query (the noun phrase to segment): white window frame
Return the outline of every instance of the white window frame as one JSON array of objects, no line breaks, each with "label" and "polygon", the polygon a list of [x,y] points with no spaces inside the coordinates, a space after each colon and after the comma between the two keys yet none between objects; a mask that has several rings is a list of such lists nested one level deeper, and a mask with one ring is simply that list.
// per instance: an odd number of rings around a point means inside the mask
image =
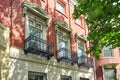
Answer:
[{"label": "white window frame", "polygon": [[[59,39],[59,35],[61,32],[64,36],[65,37],[66,36],[68,38],[67,41],[65,41],[67,44],[68,45],[64,48],[70,49],[70,39],[69,34],[68,34],[63,31],[59,29],[59,31],[58,29],[56,36],[57,34],[56,38],[57,36],[57,49],[60,49],[59,45],[60,37]],[[61,40],[62,40],[62,39],[61,38]],[[64,41],[64,40],[63,39],[63,41]]]},{"label": "white window frame", "polygon": [[[85,50],[86,50],[85,46],[85,42],[83,42],[83,41],[78,39],[77,42],[77,53],[79,49],[81,49],[83,53],[82,55],[85,55]],[[83,49],[80,47],[82,46],[78,44],[83,44]],[[79,53],[77,54],[79,55]],[[81,56],[77,56],[79,57]]]},{"label": "white window frame", "polygon": [[[40,19],[40,16],[38,19],[36,15],[32,14],[29,12],[25,15],[25,39],[29,37],[30,35],[29,34],[31,25],[30,27],[29,24],[29,20],[31,19],[32,21],[32,19],[39,23],[40,24],[42,24],[42,37],[41,38],[45,40],[46,40],[46,28],[45,23],[47,22],[41,21],[41,22],[39,21],[43,19]],[[32,28],[34,28],[33,26]],[[38,28],[38,30],[39,30],[39,29]]]}]

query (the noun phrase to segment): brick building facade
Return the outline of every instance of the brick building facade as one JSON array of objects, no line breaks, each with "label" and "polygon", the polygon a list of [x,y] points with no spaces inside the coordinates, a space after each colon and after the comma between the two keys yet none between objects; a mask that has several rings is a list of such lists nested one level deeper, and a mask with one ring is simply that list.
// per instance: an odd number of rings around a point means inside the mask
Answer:
[{"label": "brick building facade", "polygon": [[[8,53],[7,57],[6,57],[2,55],[0,56],[3,57],[8,60],[6,61],[6,66],[4,71],[3,66],[4,65],[0,65],[0,71],[1,77],[0,75],[1,80],[94,80],[94,78],[93,59],[91,55],[85,55],[84,52],[87,48],[89,43],[86,40],[86,36],[88,32],[86,26],[84,19],[81,16],[77,19],[76,20],[72,18],[72,14],[74,9],[74,5],[76,4],[76,0],[0,0],[0,23],[10,31],[11,32],[7,33],[9,35],[7,44],[9,44],[8,49],[5,49],[9,52]],[[0,48],[1,52],[3,48]],[[4,59],[0,60],[4,62]],[[5,73],[4,75],[1,73]],[[6,54],[7,52],[3,53]]]},{"label": "brick building facade", "polygon": [[120,65],[119,67],[120,59],[120,54],[118,50],[118,48],[112,50],[108,48],[103,49],[99,62],[98,60],[94,60],[91,55],[92,54],[88,55],[84,54],[84,52],[89,46],[89,42],[86,41],[86,37],[88,33],[87,26],[82,16],[82,15],[77,19],[76,20],[72,18],[72,14],[74,9],[74,5],[76,4],[76,0],[0,0],[0,33],[4,34],[0,34],[0,79],[3,80],[120,80]]}]

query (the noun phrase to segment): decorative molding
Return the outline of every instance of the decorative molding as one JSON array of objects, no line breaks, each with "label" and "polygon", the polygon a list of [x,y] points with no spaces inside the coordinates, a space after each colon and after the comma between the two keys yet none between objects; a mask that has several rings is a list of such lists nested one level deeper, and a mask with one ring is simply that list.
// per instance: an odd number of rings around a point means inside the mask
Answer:
[{"label": "decorative molding", "polygon": [[83,34],[84,33],[78,32],[80,33],[76,33],[75,37],[77,38],[75,39],[79,39],[83,41],[83,42],[87,42],[87,40]]},{"label": "decorative molding", "polygon": [[23,15],[24,17],[27,13],[27,11],[28,11],[39,16],[45,20],[48,20],[49,19],[49,15],[47,13],[39,4],[35,3],[27,2],[23,2],[22,6],[23,8]]},{"label": "decorative molding", "polygon": [[54,23],[55,25],[55,31],[57,32],[58,29],[64,30],[66,33],[70,34],[71,37],[72,30],[68,24],[67,23],[67,22],[59,20]]}]

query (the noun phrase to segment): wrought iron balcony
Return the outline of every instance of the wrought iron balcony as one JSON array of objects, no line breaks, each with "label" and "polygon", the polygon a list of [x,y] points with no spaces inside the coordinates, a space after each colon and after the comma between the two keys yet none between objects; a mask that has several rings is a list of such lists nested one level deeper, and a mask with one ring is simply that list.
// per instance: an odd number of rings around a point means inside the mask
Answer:
[{"label": "wrought iron balcony", "polygon": [[57,52],[57,58],[58,62],[61,61],[71,63],[73,65],[75,62],[76,64],[76,53],[68,50],[69,49],[64,48],[60,48]]},{"label": "wrought iron balcony", "polygon": [[30,36],[26,39],[25,40],[25,41],[24,46],[25,44],[24,48],[25,54],[30,53],[42,56],[47,57],[49,60],[53,55],[53,54],[51,50],[52,49],[54,45],[53,44],[42,39],[32,35]]},{"label": "wrought iron balcony", "polygon": [[78,66],[80,67],[81,66],[89,68],[93,66],[93,59],[88,57],[84,55],[83,55],[79,57],[78,58]]}]

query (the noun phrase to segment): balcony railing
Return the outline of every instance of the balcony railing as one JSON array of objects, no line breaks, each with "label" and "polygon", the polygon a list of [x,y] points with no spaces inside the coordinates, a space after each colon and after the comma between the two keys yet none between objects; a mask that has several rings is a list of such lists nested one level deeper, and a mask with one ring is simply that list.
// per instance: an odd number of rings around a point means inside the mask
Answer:
[{"label": "balcony railing", "polygon": [[113,55],[112,50],[104,50],[103,52],[103,56],[106,57],[113,57]]},{"label": "balcony railing", "polygon": [[93,66],[93,58],[88,57],[84,55],[83,55],[79,57],[78,58],[78,65],[79,67],[82,66],[89,68]]},{"label": "balcony railing", "polygon": [[64,48],[60,48],[57,52],[57,58],[58,62],[61,61],[71,63],[73,65],[75,62],[76,64],[76,53],[68,50],[69,49]]},{"label": "balcony railing", "polygon": [[30,53],[42,56],[47,57],[49,60],[53,55],[53,54],[51,50],[52,49],[54,45],[53,44],[42,39],[32,35],[30,36],[26,39],[25,38],[25,42],[24,45],[25,43],[24,50],[26,54],[29,53]]}]

